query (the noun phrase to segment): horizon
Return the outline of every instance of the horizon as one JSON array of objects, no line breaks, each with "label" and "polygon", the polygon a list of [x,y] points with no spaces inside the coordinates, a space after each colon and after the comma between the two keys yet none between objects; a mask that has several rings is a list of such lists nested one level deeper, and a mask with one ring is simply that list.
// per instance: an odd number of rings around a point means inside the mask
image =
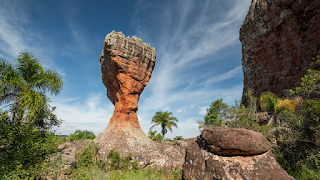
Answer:
[{"label": "horizon", "polygon": [[[5,0],[0,3],[0,42],[0,58],[13,63],[20,52],[26,50],[32,52],[45,68],[58,71],[62,75],[64,86],[61,93],[57,96],[50,96],[52,106],[56,106],[56,116],[64,121],[55,134],[68,135],[78,129],[91,131],[98,135],[106,128],[113,113],[114,107],[106,95],[107,89],[102,83],[99,57],[102,50],[105,36],[113,30],[117,32],[121,31],[126,36],[136,36],[156,49],[157,61],[149,82],[140,96],[137,114],[141,128],[146,133],[152,125],[151,120],[155,112],[169,110],[178,120],[178,129],[174,127],[172,133],[168,131],[164,138],[172,138],[179,136],[189,138],[201,135],[195,119],[203,119],[207,109],[213,101],[222,98],[225,103],[232,105],[234,101],[241,99],[243,87],[242,57],[241,44],[239,40],[239,33],[240,27],[248,12],[251,0],[228,0],[224,1],[214,0],[196,1],[168,0],[162,1],[132,0],[121,0],[114,2],[96,1],[90,4],[83,0],[76,3],[62,0],[42,2],[33,0],[25,1],[15,1]],[[160,126],[153,129],[161,133]]]}]

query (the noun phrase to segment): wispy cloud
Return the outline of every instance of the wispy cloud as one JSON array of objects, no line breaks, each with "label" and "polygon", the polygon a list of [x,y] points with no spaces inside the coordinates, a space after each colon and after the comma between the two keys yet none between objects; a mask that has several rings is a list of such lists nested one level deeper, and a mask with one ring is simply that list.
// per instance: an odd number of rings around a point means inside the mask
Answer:
[{"label": "wispy cloud", "polygon": [[104,94],[100,93],[91,93],[87,99],[83,101],[74,99],[66,99],[58,97],[53,99],[52,106],[57,106],[56,112],[57,116],[64,121],[62,125],[57,132],[62,132],[66,134],[69,134],[73,132],[77,129],[86,130],[91,130],[97,134],[98,133],[102,132],[105,127],[107,127],[109,121],[113,113],[114,107],[113,105]]},{"label": "wispy cloud", "polygon": [[[235,99],[240,99],[242,92],[242,81],[236,84],[218,88],[215,84],[219,82],[224,82],[234,78],[242,78],[241,59],[241,54],[238,55],[240,63],[234,64],[234,60],[227,61],[225,57],[230,57],[233,53],[225,50],[240,44],[238,39],[240,26],[248,10],[251,0],[245,0],[239,1],[233,0],[228,0],[223,2],[219,1],[208,0],[199,2],[190,0],[191,1],[177,1],[168,3],[164,2],[161,8],[155,8],[155,4],[148,3],[147,1],[140,1],[140,4],[147,4],[149,8],[162,17],[155,16],[149,17],[151,22],[157,22],[159,37],[159,41],[154,40],[152,46],[156,46],[157,52],[157,60],[156,67],[146,91],[151,94],[142,100],[139,106],[139,114],[145,119],[150,119],[155,111],[167,109],[176,112],[181,119],[179,126],[178,134],[188,130],[183,129],[185,124],[190,126],[196,122],[188,120],[188,115],[197,114],[203,116],[213,100],[223,98],[225,102],[232,104]],[[138,32],[144,32],[141,36],[142,39],[151,39],[150,37],[153,33],[148,32],[152,27],[145,29],[144,25],[136,26]],[[139,11],[133,19],[138,18],[143,14],[143,8],[140,7]],[[186,109],[186,115],[182,117],[182,109]],[[142,24],[147,22],[138,21]],[[222,56],[225,56],[222,61]]]},{"label": "wispy cloud", "polygon": [[41,30],[34,28],[31,24],[33,23],[30,15],[30,11],[27,10],[32,7],[30,7],[27,2],[23,1],[1,1],[0,4],[0,49],[1,57],[11,61],[16,58],[19,53],[25,50],[30,51],[35,54],[38,59],[40,59],[45,68],[54,66],[54,62],[51,58],[55,51],[47,42],[50,42],[50,40],[42,34]]},{"label": "wispy cloud", "polygon": [[243,74],[242,70],[242,66],[237,66],[237,67],[231,70],[219,75],[212,77],[208,78],[205,82],[205,85],[208,85],[213,83],[222,81],[236,77],[241,77]]}]

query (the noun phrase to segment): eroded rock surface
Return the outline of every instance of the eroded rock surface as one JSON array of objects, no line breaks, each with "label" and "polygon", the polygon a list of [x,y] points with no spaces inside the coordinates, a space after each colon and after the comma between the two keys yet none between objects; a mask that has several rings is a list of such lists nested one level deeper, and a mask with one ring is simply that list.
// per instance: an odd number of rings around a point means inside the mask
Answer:
[{"label": "eroded rock surface", "polygon": [[156,52],[154,48],[151,48],[150,44],[143,43],[142,40],[134,36],[130,38],[119,32],[112,32],[107,35],[104,41],[104,47],[100,57],[102,76],[102,80],[107,89],[107,95],[110,100],[115,106],[113,115],[106,129],[94,140],[100,147],[99,153],[105,157],[111,148],[118,150],[121,155],[126,155],[131,152],[134,159],[139,161],[140,167],[157,165],[159,167],[165,167],[172,169],[182,166],[184,162],[185,150],[178,146],[173,146],[168,144],[158,143],[149,139],[142,130],[139,124],[136,112],[138,109],[138,101],[141,93],[149,81],[156,62]]},{"label": "eroded rock surface", "polygon": [[261,154],[267,152],[271,148],[271,144],[263,135],[254,131],[238,128],[213,127],[214,128],[206,128],[202,131],[201,136],[197,139],[199,143],[203,144],[203,148],[205,148],[209,151],[215,154],[220,155],[254,155]]},{"label": "eroded rock surface", "polygon": [[[254,90],[256,96],[260,96],[262,92],[269,91],[273,92],[282,97],[289,95],[289,90],[300,85],[300,80],[306,73],[309,68],[320,69],[318,65],[313,67],[311,63],[313,57],[315,57],[320,49],[320,0],[302,0],[298,1],[290,0],[252,0],[248,13],[240,29],[240,40],[242,44],[242,59],[244,78],[244,94],[250,88]],[[246,101],[244,95],[242,100]]]},{"label": "eroded rock surface", "polygon": [[[246,141],[252,141],[252,135],[260,134],[251,133],[244,129],[222,128],[207,128],[202,131],[201,136],[198,137],[196,141],[190,142],[190,145],[186,147],[186,156],[183,168],[183,173],[184,179],[201,180],[224,179],[251,180],[285,180],[295,179],[286,173],[277,162],[272,153],[269,151],[270,146],[269,142],[265,147],[269,147],[266,151],[260,151],[263,153],[249,156],[247,155],[219,155],[207,148],[214,143],[219,144],[224,147],[226,151],[235,152],[242,152],[231,148],[241,149],[247,145]],[[258,143],[265,142],[261,136],[261,134],[253,141]],[[254,143],[250,143],[255,147],[252,149],[259,149]],[[231,145],[225,145],[224,140],[228,141]],[[240,136],[238,137],[230,137],[233,136]],[[240,140],[241,137],[245,140]]]}]

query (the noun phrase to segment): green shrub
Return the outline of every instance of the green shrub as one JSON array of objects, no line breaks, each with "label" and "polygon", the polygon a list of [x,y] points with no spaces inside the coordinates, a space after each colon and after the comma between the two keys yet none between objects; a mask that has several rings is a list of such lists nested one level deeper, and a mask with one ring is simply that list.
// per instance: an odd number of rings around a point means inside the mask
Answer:
[{"label": "green shrub", "polygon": [[124,157],[121,157],[118,151],[114,149],[111,149],[108,154],[107,157],[108,160],[107,165],[108,166],[110,170],[121,170],[126,171],[131,169],[136,170],[140,169],[139,168],[138,163],[134,160],[132,158],[132,154],[130,153]]},{"label": "green shrub", "polygon": [[155,141],[162,142],[164,137],[159,133],[157,135],[157,131],[153,131],[151,129],[148,133],[148,137],[152,140]]},{"label": "green shrub", "polygon": [[94,133],[90,131],[84,130],[85,131],[77,130],[75,132],[69,135],[68,140],[71,141],[76,141],[90,139],[94,139],[96,137]]},{"label": "green shrub", "polygon": [[22,123],[18,125],[18,124],[10,120],[9,116],[4,112],[0,112],[0,178],[2,175],[6,179],[10,179],[16,177],[22,178],[22,179],[36,175],[35,174],[35,169],[34,168],[37,163],[41,163],[44,159],[46,155],[51,154],[57,151],[57,136],[50,132],[42,132],[35,128],[31,125]]},{"label": "green shrub", "polygon": [[274,112],[275,110],[275,106],[279,100],[281,100],[277,95],[271,92],[264,92],[260,97],[260,105],[261,109],[265,112]]},{"label": "green shrub", "polygon": [[98,162],[98,158],[97,156],[99,148],[94,142],[89,142],[88,147],[85,148],[82,153],[76,155],[76,157],[77,165],[76,163],[77,168],[81,167],[85,167],[89,165],[90,164],[96,164]]}]

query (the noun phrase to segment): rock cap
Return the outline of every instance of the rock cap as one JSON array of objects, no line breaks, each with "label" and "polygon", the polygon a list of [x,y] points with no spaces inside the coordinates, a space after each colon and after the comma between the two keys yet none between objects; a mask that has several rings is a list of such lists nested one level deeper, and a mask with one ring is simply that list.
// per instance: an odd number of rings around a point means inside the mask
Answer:
[{"label": "rock cap", "polygon": [[220,155],[232,156],[239,155],[258,155],[267,152],[271,147],[270,142],[261,134],[257,132],[249,130],[238,128],[214,127],[209,128],[205,128],[202,132],[200,137],[198,137],[198,141],[202,144],[203,148],[215,154]]}]

